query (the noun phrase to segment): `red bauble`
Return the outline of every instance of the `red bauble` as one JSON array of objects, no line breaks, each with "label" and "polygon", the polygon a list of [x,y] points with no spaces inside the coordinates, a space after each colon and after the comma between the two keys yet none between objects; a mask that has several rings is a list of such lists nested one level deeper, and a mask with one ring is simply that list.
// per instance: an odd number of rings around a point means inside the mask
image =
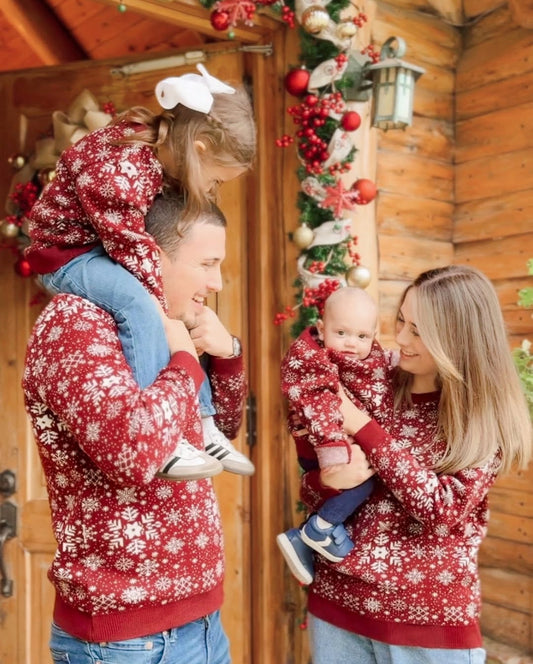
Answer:
[{"label": "red bauble", "polygon": [[21,257],[16,261],[14,268],[16,273],[20,276],[24,278],[30,277],[34,273],[28,261],[25,258]]},{"label": "red bauble", "polygon": [[227,12],[219,10],[213,10],[210,16],[210,22],[214,29],[221,31],[227,30],[229,28],[230,20],[229,14]]},{"label": "red bauble", "polygon": [[357,112],[353,111],[349,111],[344,114],[341,119],[341,125],[345,131],[354,131],[360,127],[361,121],[361,117]]},{"label": "red bauble", "polygon": [[371,180],[362,178],[364,179],[359,179],[352,185],[351,189],[358,194],[357,204],[361,205],[365,205],[373,201],[377,193],[377,189],[375,184]]},{"label": "red bauble", "polygon": [[304,68],[297,68],[289,71],[285,77],[285,87],[287,91],[290,94],[297,97],[301,96],[306,93],[310,77],[310,72]]}]

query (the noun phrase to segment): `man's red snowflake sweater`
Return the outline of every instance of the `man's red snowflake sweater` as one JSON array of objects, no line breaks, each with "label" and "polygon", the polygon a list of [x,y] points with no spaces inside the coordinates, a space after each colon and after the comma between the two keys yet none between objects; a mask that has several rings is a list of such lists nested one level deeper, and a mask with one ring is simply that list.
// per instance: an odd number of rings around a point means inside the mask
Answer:
[{"label": "man's red snowflake sweater", "polygon": [[[46,480],[57,550],[48,575],[56,590],[55,622],[74,636],[91,641],[121,640],[153,633],[192,621],[221,607],[224,568],[222,535],[218,505],[211,481],[175,482],[153,478],[157,470],[172,453],[181,436],[200,449],[203,444],[197,392],[204,376],[197,361],[186,352],[177,352],[150,387],[140,391],[123,356],[113,318],[86,300],[70,295],[59,295],[46,307],[36,323],[28,347],[23,382],[26,409],[30,416]],[[226,359],[211,358],[210,370],[218,426],[232,439],[240,426],[245,388],[242,358]]]}]

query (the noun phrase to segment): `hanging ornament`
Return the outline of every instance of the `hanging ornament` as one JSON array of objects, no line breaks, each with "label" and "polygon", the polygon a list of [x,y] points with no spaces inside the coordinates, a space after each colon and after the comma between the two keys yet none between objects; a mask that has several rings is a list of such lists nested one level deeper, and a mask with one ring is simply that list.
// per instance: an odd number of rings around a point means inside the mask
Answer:
[{"label": "hanging ornament", "polygon": [[16,273],[20,276],[24,278],[30,277],[34,273],[28,261],[25,258],[21,257],[16,261],[14,268]]},{"label": "hanging ornament", "polygon": [[297,97],[301,96],[307,92],[310,76],[310,72],[304,67],[303,67],[290,70],[285,77],[285,87],[288,93]]},{"label": "hanging ornament", "polygon": [[0,231],[4,237],[9,239],[17,237],[19,234],[19,226],[16,224],[5,219],[0,226]]},{"label": "hanging ornament", "polygon": [[373,201],[377,193],[377,189],[375,184],[371,180],[362,178],[364,179],[359,179],[352,185],[351,189],[356,195],[356,201],[358,205],[365,205]]},{"label": "hanging ornament", "polygon": [[17,153],[8,158],[8,162],[14,170],[19,170],[23,168],[27,162],[26,156],[21,153]]},{"label": "hanging ornament", "polygon": [[308,248],[311,243],[312,243],[314,236],[313,230],[307,226],[307,224],[303,223],[295,230],[292,236],[292,240],[297,247],[302,250]]},{"label": "hanging ornament", "polygon": [[213,10],[210,16],[210,21],[213,28],[219,31],[223,31],[227,30],[230,24],[230,18],[228,13],[224,11],[218,10]]},{"label": "hanging ornament", "polygon": [[301,18],[301,24],[304,30],[308,33],[314,35],[319,33],[329,24],[330,18],[329,14],[326,9],[318,5],[312,5],[303,12]]},{"label": "hanging ornament", "polygon": [[352,38],[357,32],[357,27],[354,23],[352,19],[340,21],[337,25],[336,31],[338,36],[341,40],[348,39]]},{"label": "hanging ornament", "polygon": [[45,187],[49,183],[55,178],[56,172],[55,168],[51,167],[47,168],[44,168],[38,171],[38,179],[41,187]]},{"label": "hanging ornament", "polygon": [[370,284],[371,280],[371,274],[369,269],[364,266],[360,265],[354,265],[347,270],[346,275],[346,282],[349,286],[358,287],[364,289]]},{"label": "hanging ornament", "polygon": [[354,131],[358,129],[361,123],[361,117],[358,112],[352,111],[348,111],[342,116],[341,121],[341,125],[345,131]]}]

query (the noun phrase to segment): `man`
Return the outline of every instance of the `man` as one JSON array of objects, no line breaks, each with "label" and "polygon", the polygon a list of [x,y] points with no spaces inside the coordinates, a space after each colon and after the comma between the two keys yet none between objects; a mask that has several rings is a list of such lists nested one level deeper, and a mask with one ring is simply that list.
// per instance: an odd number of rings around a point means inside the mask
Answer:
[{"label": "man", "polygon": [[85,299],[65,294],[56,296],[38,318],[28,345],[23,385],[27,410],[30,416],[47,483],[53,527],[58,547],[48,575],[56,590],[51,643],[52,659],[87,664],[102,660],[113,664],[154,662],[164,653],[167,662],[194,664],[229,664],[228,642],[219,620],[224,570],[220,516],[211,481],[171,482],[155,476],[182,436],[200,450],[203,445],[197,395],[203,376],[196,350],[210,354],[210,372],[218,425],[228,437],[234,438],[241,423],[245,386],[242,357],[236,354],[236,341],[204,302],[208,294],[222,289],[220,267],[225,255],[225,218],[215,206],[190,223],[179,222],[182,202],[176,194],[168,194],[156,201],[146,220],[147,229],[155,238],[161,250],[161,277],[169,315],[163,317],[172,358],[151,386],[141,391],[122,353],[113,317]]}]

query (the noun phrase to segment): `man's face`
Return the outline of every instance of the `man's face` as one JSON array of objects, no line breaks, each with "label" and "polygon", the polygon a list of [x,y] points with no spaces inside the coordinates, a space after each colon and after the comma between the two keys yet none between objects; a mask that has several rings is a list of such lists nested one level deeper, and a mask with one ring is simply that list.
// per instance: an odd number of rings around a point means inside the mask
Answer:
[{"label": "man's face", "polygon": [[201,313],[207,296],[222,289],[221,264],[225,257],[225,246],[226,232],[224,227],[208,223],[196,222],[171,258],[163,250],[161,254],[163,288],[168,304],[170,318],[182,320],[189,329],[195,326],[197,316]]}]

